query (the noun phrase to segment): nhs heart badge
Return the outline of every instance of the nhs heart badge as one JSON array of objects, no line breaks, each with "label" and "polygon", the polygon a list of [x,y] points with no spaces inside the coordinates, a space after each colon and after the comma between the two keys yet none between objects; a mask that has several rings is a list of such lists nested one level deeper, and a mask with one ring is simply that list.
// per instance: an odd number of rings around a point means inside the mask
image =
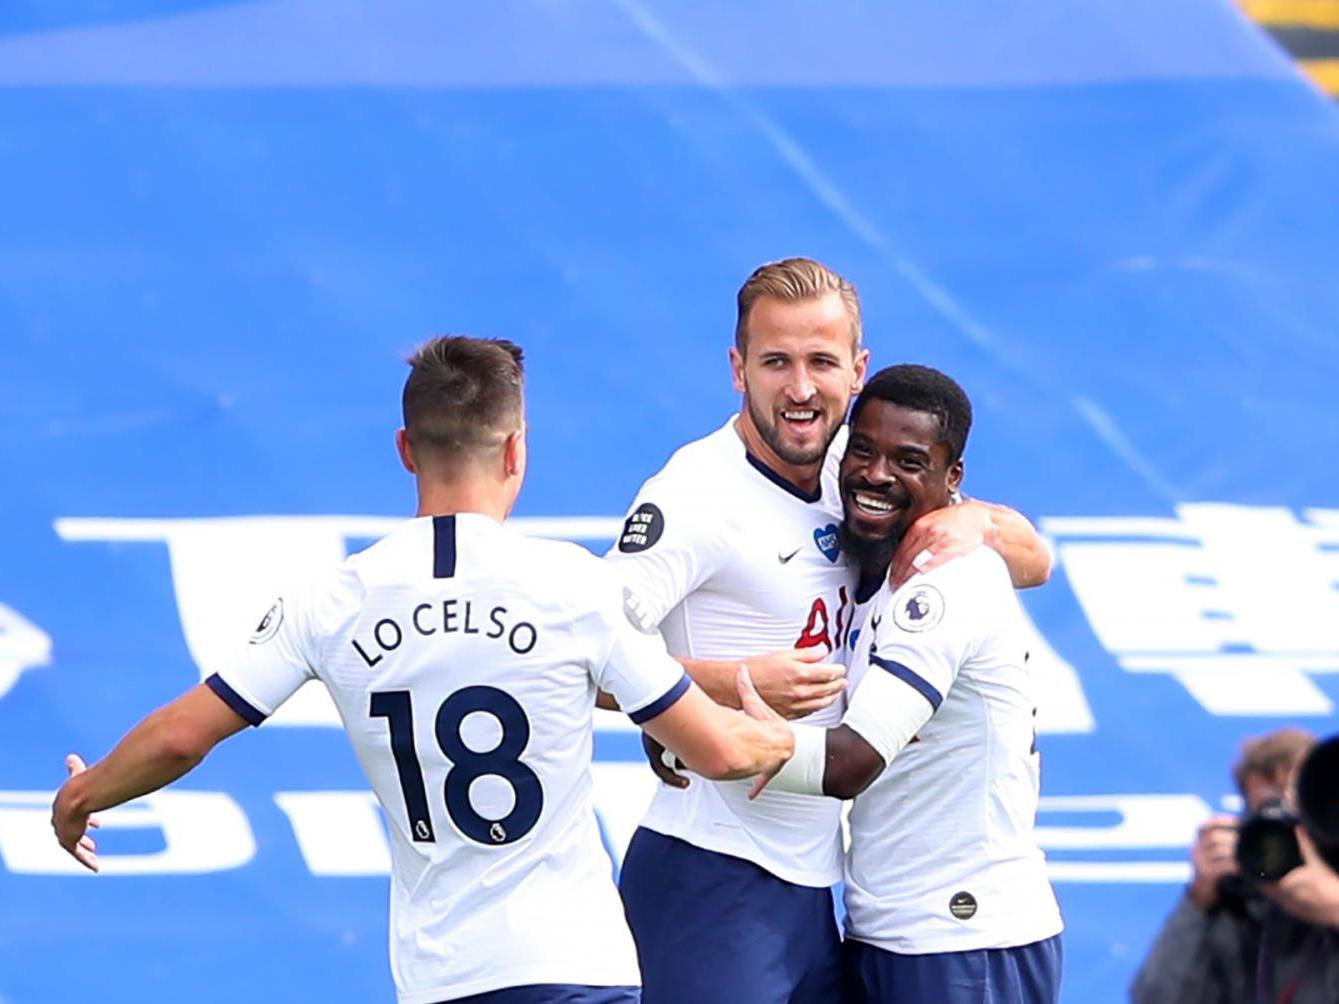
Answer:
[{"label": "nhs heart badge", "polygon": [[814,531],[814,539],[818,548],[830,562],[837,563],[840,551],[836,524],[829,524]]}]

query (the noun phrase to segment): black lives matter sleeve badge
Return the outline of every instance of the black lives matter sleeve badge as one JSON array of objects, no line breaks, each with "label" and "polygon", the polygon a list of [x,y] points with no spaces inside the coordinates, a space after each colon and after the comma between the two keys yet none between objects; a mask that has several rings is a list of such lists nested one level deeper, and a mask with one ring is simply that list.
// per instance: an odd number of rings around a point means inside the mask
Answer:
[{"label": "black lives matter sleeve badge", "polygon": [[664,517],[662,512],[656,505],[649,503],[642,503],[628,517],[621,532],[618,544],[618,550],[623,553],[636,553],[649,549],[661,538],[664,528]]}]

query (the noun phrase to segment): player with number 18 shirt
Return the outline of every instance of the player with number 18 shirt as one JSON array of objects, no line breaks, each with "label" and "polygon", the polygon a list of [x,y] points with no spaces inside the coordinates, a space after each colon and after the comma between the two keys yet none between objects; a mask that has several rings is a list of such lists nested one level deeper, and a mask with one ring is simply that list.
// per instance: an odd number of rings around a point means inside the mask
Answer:
[{"label": "player with number 18 shirt", "polygon": [[[598,560],[574,544],[529,539],[474,513],[413,520],[271,612],[272,623],[247,646],[247,659],[206,683],[241,715],[256,724],[318,673],[336,703],[360,763],[387,813],[392,853],[391,900],[392,962],[401,1004],[430,1004],[498,988],[530,984],[635,985],[641,981],[599,836],[591,802],[592,707],[597,686],[614,694],[635,722],[658,713],[687,689],[685,675],[654,638],[630,628],[622,610],[622,590]],[[456,960],[449,983],[441,980],[442,957]],[[505,962],[495,949],[506,944]]]},{"label": "player with number 18 shirt", "polygon": [[52,821],[59,841],[82,865],[97,871],[92,814],[163,787],[192,769],[219,741],[262,721],[309,680],[319,679],[331,694],[359,760],[388,818],[391,841],[391,961],[400,1004],[633,1004],[640,999],[638,963],[593,812],[591,767],[593,718],[597,689],[611,693],[636,724],[708,777],[740,778],[780,766],[793,750],[793,730],[760,699],[743,670],[733,678],[744,715],[717,705],[690,681],[658,636],[636,624],[636,604],[607,565],[577,545],[527,538],[503,526],[524,480],[526,453],[520,348],[508,342],[449,337],[432,340],[414,355],[404,393],[405,426],[396,436],[401,461],[417,479],[418,515],[384,539],[275,603],[230,666],[144,719],[101,761],[86,769],[77,755],[66,759],[71,775],[56,797]]}]

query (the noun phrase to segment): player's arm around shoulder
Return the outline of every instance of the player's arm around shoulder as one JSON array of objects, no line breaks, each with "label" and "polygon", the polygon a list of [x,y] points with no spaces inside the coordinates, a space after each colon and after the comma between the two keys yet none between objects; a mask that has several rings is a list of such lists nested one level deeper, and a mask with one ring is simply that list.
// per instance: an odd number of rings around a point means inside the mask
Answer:
[{"label": "player's arm around shoulder", "polygon": [[926,513],[909,528],[900,545],[890,570],[890,579],[895,587],[904,584],[917,572],[928,573],[983,546],[1003,557],[1014,589],[1024,589],[1043,585],[1048,581],[1053,567],[1053,555],[1047,542],[1024,515],[1005,506],[970,499]]}]

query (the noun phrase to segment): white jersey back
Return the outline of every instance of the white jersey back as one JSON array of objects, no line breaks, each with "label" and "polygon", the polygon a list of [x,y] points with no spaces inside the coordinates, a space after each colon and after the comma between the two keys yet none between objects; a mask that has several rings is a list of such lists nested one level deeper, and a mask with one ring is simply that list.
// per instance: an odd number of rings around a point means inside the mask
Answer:
[{"label": "white jersey back", "polygon": [[309,678],[320,678],[330,690],[357,755],[388,818],[392,855],[390,934],[392,967],[401,1004],[423,1004],[527,984],[639,985],[634,950],[598,831],[591,795],[592,718],[596,687],[610,691],[637,722],[658,715],[688,689],[688,681],[659,638],[636,631],[625,617],[622,585],[603,562],[573,544],[528,539],[476,514],[413,520],[305,590],[275,604],[236,668],[207,683],[247,719],[258,724]]},{"label": "white jersey back", "polygon": [[898,953],[918,954],[1020,946],[1050,937],[1063,929],[1059,911],[1033,831],[1039,795],[1039,759],[1035,745],[1035,681],[1027,669],[1022,615],[1003,560],[984,546],[907,583],[894,593],[886,582],[865,610],[850,674],[852,693],[867,673],[892,673],[935,709],[925,726],[852,806],[846,876],[847,936]]},{"label": "white jersey back", "polygon": [[[842,514],[835,473],[844,443],[844,432],[830,448],[818,494],[806,495],[748,454],[732,419],[719,430],[678,450],[661,471],[642,485],[617,543],[608,556],[641,604],[647,623],[658,624],[671,653],[686,658],[729,659],[796,647],[819,647],[840,659],[851,614],[852,572],[839,552],[837,529]],[[840,802],[768,790],[754,802],[747,797],[752,781],[713,782],[695,777],[685,790],[660,786],[642,825],[705,849],[750,860],[788,882],[817,887],[833,885],[841,876]],[[843,709],[838,705],[805,719],[814,724],[836,723]]]}]

